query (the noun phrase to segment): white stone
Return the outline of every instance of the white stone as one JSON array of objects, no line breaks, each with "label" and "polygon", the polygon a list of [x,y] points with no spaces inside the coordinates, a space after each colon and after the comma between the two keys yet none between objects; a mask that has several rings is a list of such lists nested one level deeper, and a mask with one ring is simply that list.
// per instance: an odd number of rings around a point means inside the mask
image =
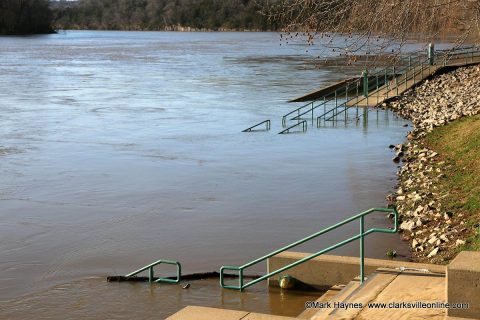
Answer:
[{"label": "white stone", "polygon": [[430,258],[436,256],[439,250],[439,248],[437,247],[435,248],[429,253],[427,257]]}]

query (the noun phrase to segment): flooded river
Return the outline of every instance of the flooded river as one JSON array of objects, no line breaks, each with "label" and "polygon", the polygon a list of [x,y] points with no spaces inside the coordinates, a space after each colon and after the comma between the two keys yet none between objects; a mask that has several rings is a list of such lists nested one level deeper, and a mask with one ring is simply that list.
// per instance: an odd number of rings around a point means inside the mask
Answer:
[{"label": "flooded river", "polygon": [[[0,318],[27,319],[34,313],[36,318],[60,318],[65,311],[69,319],[100,318],[109,312],[119,319],[162,318],[189,304],[195,304],[293,315],[302,311],[304,299],[296,302],[297,309],[288,311],[276,301],[297,301],[278,292],[269,293],[264,284],[257,286],[248,293],[221,290],[209,280],[184,292],[173,286],[150,286],[141,284],[108,284],[99,278],[109,275],[125,274],[160,258],[179,260],[186,273],[218,270],[221,265],[239,265],[366,209],[385,205],[385,195],[394,187],[396,166],[388,145],[403,142],[407,130],[406,122],[385,111],[371,111],[367,123],[308,128],[305,134],[279,135],[282,115],[298,106],[287,100],[344,77],[349,71],[333,67],[315,69],[311,61],[314,52],[307,53],[302,45],[281,46],[277,33],[202,33],[69,31],[47,36],[0,38],[0,302]],[[408,250],[395,234],[372,235],[365,244],[368,257],[384,257],[388,248],[406,254]],[[355,223],[300,247],[299,251],[317,251],[356,233],[359,226]],[[258,133],[240,133],[245,128],[266,119],[272,119],[272,131]],[[370,225],[386,226],[391,223],[381,214],[367,220]],[[358,243],[334,251],[338,254],[358,255]],[[101,297],[105,301],[83,313],[76,312]],[[116,308],[128,300],[134,305],[141,300],[141,307]],[[265,272],[265,264],[248,272]]]}]

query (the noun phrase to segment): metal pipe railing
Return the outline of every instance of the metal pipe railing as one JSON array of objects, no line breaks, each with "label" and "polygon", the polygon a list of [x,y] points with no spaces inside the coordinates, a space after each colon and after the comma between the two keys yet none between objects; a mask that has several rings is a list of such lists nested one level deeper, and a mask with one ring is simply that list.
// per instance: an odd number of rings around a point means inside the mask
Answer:
[{"label": "metal pipe railing", "polygon": [[[392,68],[387,67],[372,73],[367,81],[367,88],[364,84],[364,91],[368,92],[364,99],[368,99],[368,95],[376,96],[377,103],[381,101],[382,96],[388,98],[399,94],[402,89],[406,90],[410,87],[409,83],[415,84],[418,78],[425,79],[425,71],[428,67],[428,76],[432,74],[431,57],[423,53],[415,52],[406,57],[400,57]],[[283,126],[286,127],[286,117],[291,114],[297,112],[297,115],[290,120],[300,120],[300,117],[311,112],[313,122],[314,114],[314,110],[319,106],[324,106],[323,114],[317,117],[317,127],[319,127],[322,117],[325,121],[336,120],[339,113],[345,113],[345,119],[347,122],[348,113],[348,109],[352,107],[358,107],[359,101],[359,96],[358,92],[359,80],[354,78],[354,80],[346,81],[344,86],[336,89],[335,92],[331,92],[316,100],[292,111],[284,116],[282,120]],[[480,56],[479,47],[468,47],[447,51],[433,52],[434,57],[433,61],[444,61],[445,67],[448,61],[455,59],[464,59],[468,64],[468,58],[472,63],[477,52]],[[353,99],[347,100],[349,87],[356,86],[357,94],[354,98],[358,101],[349,106]],[[345,91],[346,103],[338,104],[338,92]],[[330,110],[326,111],[326,101],[331,101],[335,99],[335,104]],[[314,103],[322,99],[322,97],[324,102],[314,107]],[[309,106],[308,110],[301,113],[300,110]],[[383,84],[378,83],[381,78],[385,80]],[[325,117],[329,114],[333,114],[330,118]],[[391,78],[389,75],[392,69]],[[398,68],[397,64],[401,65]]]},{"label": "metal pipe railing", "polygon": [[254,128],[259,126],[263,124],[266,124],[266,129],[264,130],[268,130],[267,131],[271,129],[271,122],[270,120],[267,120],[263,121],[242,131],[243,132],[252,132],[252,128],[253,130]]},{"label": "metal pipe railing", "polygon": [[290,133],[290,130],[301,125],[302,125],[302,132],[306,132],[307,130],[307,122],[305,120],[301,120],[303,121],[300,121],[296,124],[289,127],[280,132],[279,133],[279,134],[283,134]]},{"label": "metal pipe railing", "polygon": [[[245,264],[241,266],[222,266],[220,269],[220,286],[223,288],[241,290],[280,273],[310,260],[314,258],[351,242],[360,238],[360,280],[363,284],[364,278],[364,237],[374,232],[385,233],[396,233],[398,229],[398,213],[396,209],[378,208],[372,208],[320,231],[261,257]],[[304,243],[317,237],[340,227],[355,220],[360,220],[360,233],[329,247],[283,267],[258,278],[247,283],[244,282],[244,269],[250,267],[287,250]],[[374,212],[384,212],[393,213],[394,219],[393,229],[377,228],[371,228],[365,232],[364,227],[364,217]],[[239,281],[239,285],[226,285],[224,282],[224,270],[238,271]]]},{"label": "metal pipe railing", "polygon": [[301,120],[301,118],[300,117],[311,112],[312,112],[313,115],[313,110],[317,109],[318,107],[325,106],[327,102],[331,101],[329,100],[325,100],[320,103],[320,104],[313,106],[313,103],[311,109],[307,110],[308,111],[303,112],[292,118],[289,120]]},{"label": "metal pipe railing", "polygon": [[[181,279],[181,265],[178,261],[170,260],[159,260],[155,262],[154,262],[135,271],[124,276],[128,278],[132,277],[144,271],[148,270],[149,283],[154,283],[162,282],[175,283],[179,283]],[[165,264],[176,265],[176,279],[164,278],[159,278],[156,280],[154,280],[154,267],[160,264]]]}]

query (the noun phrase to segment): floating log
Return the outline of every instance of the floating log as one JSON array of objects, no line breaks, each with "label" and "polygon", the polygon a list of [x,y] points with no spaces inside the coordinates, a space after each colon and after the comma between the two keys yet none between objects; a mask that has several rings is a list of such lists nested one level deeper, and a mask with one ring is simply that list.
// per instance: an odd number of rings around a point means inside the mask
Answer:
[{"label": "floating log", "polygon": [[[182,275],[180,280],[201,280],[206,279],[219,278],[220,274],[214,270],[213,272],[197,273]],[[108,276],[107,279],[108,282],[148,282],[150,277],[144,276],[136,276],[128,277],[120,275],[121,276]],[[244,278],[255,279],[260,278],[260,275],[244,275]],[[224,278],[236,278],[239,276],[235,274],[224,274]],[[167,279],[171,279],[175,280],[176,276],[171,277],[166,277]],[[159,278],[154,278],[154,281],[158,279]]]}]

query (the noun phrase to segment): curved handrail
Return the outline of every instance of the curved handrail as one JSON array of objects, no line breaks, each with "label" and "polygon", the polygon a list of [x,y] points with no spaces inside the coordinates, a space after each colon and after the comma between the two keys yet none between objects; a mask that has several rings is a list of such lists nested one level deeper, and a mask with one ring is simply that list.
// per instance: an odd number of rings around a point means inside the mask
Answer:
[{"label": "curved handrail", "polygon": [[[220,286],[223,288],[241,290],[289,269],[330,251],[342,246],[355,240],[360,239],[360,280],[363,284],[364,276],[364,237],[369,234],[374,232],[385,233],[396,233],[398,229],[398,213],[396,209],[380,208],[372,208],[340,222],[336,224],[295,242],[272,252],[259,258],[249,262],[241,266],[222,266],[220,269]],[[244,283],[244,269],[259,263],[280,253],[306,242],[355,220],[360,220],[360,233],[356,235],[338,243],[295,262],[278,269],[247,283]],[[364,217],[374,212],[386,212],[394,214],[394,220],[393,229],[377,228],[371,228],[365,231],[364,228]],[[238,271],[239,281],[239,285],[225,285],[224,280],[224,270]]]}]

